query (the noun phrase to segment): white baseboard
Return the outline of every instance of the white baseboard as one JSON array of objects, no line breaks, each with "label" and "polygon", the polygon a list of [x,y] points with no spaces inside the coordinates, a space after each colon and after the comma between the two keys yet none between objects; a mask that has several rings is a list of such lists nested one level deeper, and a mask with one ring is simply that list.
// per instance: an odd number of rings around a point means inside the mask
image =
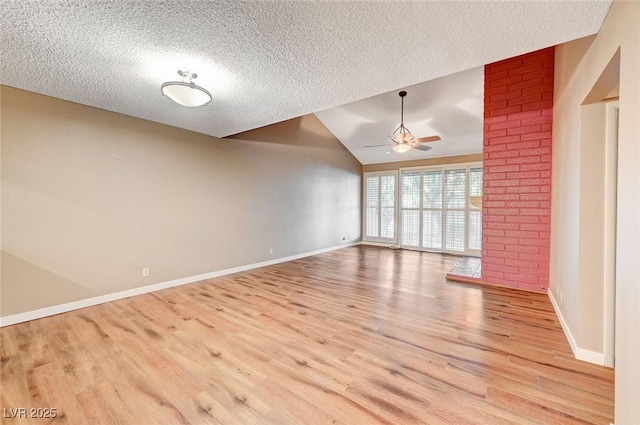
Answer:
[{"label": "white baseboard", "polygon": [[601,366],[605,366],[604,353],[601,353],[589,350],[578,348],[575,353],[576,359],[584,361]]},{"label": "white baseboard", "polygon": [[399,247],[397,243],[387,242],[364,241],[363,242],[362,240],[361,244],[364,245],[382,247],[390,248],[395,247]]},{"label": "white baseboard", "polygon": [[286,257],[236,267],[192,276],[113,293],[48,307],[3,317],[0,317],[0,327],[7,326],[75,310],[105,303],[160,290],[187,284],[231,274],[268,266],[328,252],[362,244],[358,241]]},{"label": "white baseboard", "polygon": [[566,336],[573,354],[576,359],[599,365],[604,366],[605,364],[605,358],[604,353],[602,353],[584,349],[577,346],[577,343],[568,326],[556,301],[552,291],[549,288],[548,293],[549,298]]}]

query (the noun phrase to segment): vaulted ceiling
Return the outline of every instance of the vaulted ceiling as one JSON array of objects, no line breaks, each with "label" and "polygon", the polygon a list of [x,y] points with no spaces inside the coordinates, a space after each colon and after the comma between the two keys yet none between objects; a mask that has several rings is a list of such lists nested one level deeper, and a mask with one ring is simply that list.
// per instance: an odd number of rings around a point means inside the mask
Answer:
[{"label": "vaulted ceiling", "polygon": [[[423,153],[424,157],[466,151],[470,133],[481,134],[481,76],[477,66],[597,33],[610,5],[610,0],[564,1],[405,1],[351,2],[299,1],[275,2],[226,0],[193,2],[169,0],[71,1],[0,1],[1,28],[0,35],[0,80],[2,84],[219,137],[223,137],[314,112],[363,164],[388,160],[382,151],[365,151],[363,145],[383,143],[399,122],[398,89],[412,87],[406,100],[407,126],[419,136],[440,131],[454,150],[441,149]],[[178,79],[177,69],[186,67],[200,75],[195,82],[211,91],[214,100],[203,108],[186,108],[175,104],[159,92],[162,82]],[[452,82],[437,78],[452,75]]]}]

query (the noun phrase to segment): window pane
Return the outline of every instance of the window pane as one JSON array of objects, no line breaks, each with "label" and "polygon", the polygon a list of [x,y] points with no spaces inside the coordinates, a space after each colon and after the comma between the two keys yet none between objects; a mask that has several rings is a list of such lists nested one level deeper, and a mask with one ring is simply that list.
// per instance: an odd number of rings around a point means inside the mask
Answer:
[{"label": "window pane", "polygon": [[384,238],[395,239],[395,233],[395,176],[391,175],[389,176],[381,176],[381,212],[380,221],[381,219],[380,237]]},{"label": "window pane", "polygon": [[436,171],[434,172],[425,172],[423,175],[423,208],[441,208],[442,202],[442,171]]},{"label": "window pane", "polygon": [[469,250],[481,250],[482,236],[482,207],[483,185],[483,172],[482,168],[470,168],[469,220]]},{"label": "window pane", "polygon": [[395,176],[391,175],[392,176],[381,176],[381,206],[386,207],[393,207],[395,200]]},{"label": "window pane", "polygon": [[482,216],[481,211],[477,210],[475,211],[470,211],[469,216],[469,250],[481,250],[482,234]]},{"label": "window pane", "polygon": [[402,208],[419,208],[420,204],[420,173],[409,173],[402,175]]},{"label": "window pane", "polygon": [[466,169],[459,169],[457,170],[449,170],[445,171],[444,200],[444,208],[455,209],[461,209],[465,208],[466,200]]},{"label": "window pane", "polygon": [[365,186],[364,215],[365,220],[364,227],[364,238],[378,239],[380,238],[396,240],[396,214],[395,210],[396,182],[397,176],[393,174],[382,175],[378,174],[370,176],[365,175],[366,188]]},{"label": "window pane", "polygon": [[367,177],[366,184],[366,205],[369,207],[374,207],[378,206],[379,198],[379,192],[380,178],[377,176],[373,177]]},{"label": "window pane", "polygon": [[473,197],[482,196],[483,180],[483,172],[482,168],[471,168],[470,171],[470,196]]},{"label": "window pane", "polygon": [[448,211],[445,215],[445,227],[446,231],[445,236],[445,249],[451,251],[464,251],[465,239],[465,215],[464,211]]},{"label": "window pane", "polygon": [[378,230],[378,207],[367,207],[366,212],[366,227],[365,236],[370,237],[379,237]]},{"label": "window pane", "polygon": [[381,219],[380,237],[392,239],[395,238],[395,212],[393,207],[382,207],[380,221]]},{"label": "window pane", "polygon": [[367,177],[366,182],[366,190],[365,199],[366,207],[366,216],[365,220],[366,224],[365,235],[367,237],[379,237],[379,199],[380,179],[377,175],[372,177]]},{"label": "window pane", "polygon": [[442,214],[440,211],[423,211],[423,238],[422,245],[424,248],[441,250],[442,246],[441,222]]},{"label": "window pane", "polygon": [[402,213],[402,244],[406,246],[419,247],[419,211],[415,210],[403,210]]}]

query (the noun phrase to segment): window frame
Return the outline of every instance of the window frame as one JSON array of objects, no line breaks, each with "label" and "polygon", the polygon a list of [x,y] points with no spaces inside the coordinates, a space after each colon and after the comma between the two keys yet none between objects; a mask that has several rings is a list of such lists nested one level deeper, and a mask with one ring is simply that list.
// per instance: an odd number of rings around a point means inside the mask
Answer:
[{"label": "window frame", "polygon": [[[396,236],[399,246],[404,249],[432,252],[466,256],[481,256],[481,250],[473,250],[469,248],[470,208],[470,186],[471,182],[470,169],[483,168],[482,162],[466,162],[462,163],[442,164],[429,166],[407,167],[403,167],[398,170],[397,187],[397,227]],[[436,208],[424,207],[424,172],[441,171],[441,182],[443,189],[445,182],[445,172],[448,170],[460,170],[465,169],[465,208],[449,208],[445,206],[444,199],[441,199],[441,208]],[[418,246],[403,245],[403,224],[402,220],[404,208],[402,208],[402,190],[399,188],[402,183],[402,178],[405,173],[414,173],[419,171],[420,179],[420,204],[418,209],[419,213]],[[464,250],[460,251],[446,250],[446,239],[445,216],[448,211],[464,211]],[[427,248],[423,248],[423,227],[424,211],[437,211],[441,212],[441,222],[440,226],[441,232],[441,249]],[[410,208],[407,210],[415,210],[415,208]]]},{"label": "window frame", "polygon": [[[367,172],[363,173],[363,198],[362,202],[363,206],[362,223],[362,241],[383,244],[396,244],[398,240],[399,229],[398,224],[398,205],[399,186],[398,182],[399,170],[392,170],[390,171],[385,171]],[[382,207],[381,204],[382,188],[381,181],[384,176],[394,176],[394,203],[393,207],[394,227],[394,238],[371,237],[367,236],[367,198],[368,190],[367,183],[368,177],[379,177],[378,206],[378,235],[381,235],[381,227],[382,223],[381,216]]]}]

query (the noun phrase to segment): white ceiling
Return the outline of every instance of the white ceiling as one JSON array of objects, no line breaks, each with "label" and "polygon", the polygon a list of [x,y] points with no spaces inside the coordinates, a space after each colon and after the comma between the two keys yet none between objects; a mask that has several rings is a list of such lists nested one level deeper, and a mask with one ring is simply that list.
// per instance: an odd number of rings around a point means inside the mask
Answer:
[{"label": "white ceiling", "polygon": [[[404,153],[388,152],[390,148],[389,136],[400,124],[401,99],[397,90],[315,113],[316,115],[331,132],[341,141],[362,164],[367,164],[478,153],[482,152],[483,110],[483,66],[404,88],[407,92],[404,103],[404,125],[417,137],[437,135],[443,140],[426,144],[433,149],[425,152],[413,149]],[[365,146],[383,144],[383,146],[365,148]]]},{"label": "white ceiling", "polygon": [[[331,1],[199,1],[169,0],[63,1],[42,0],[20,1],[0,0],[0,82],[6,85],[207,134],[222,137],[318,111],[318,116],[331,115],[329,109],[393,90],[393,94],[359,104],[368,109],[377,103],[391,113],[378,142],[397,126],[397,90],[519,54],[597,33],[610,5],[610,0],[562,1],[383,1],[373,2]],[[178,106],[160,94],[160,84],[177,78],[176,71],[185,66],[200,74],[196,82],[211,91],[214,99],[208,106],[194,109]],[[332,130],[349,132],[349,125],[364,127],[361,123],[337,123],[340,118],[325,119]],[[443,105],[456,94],[443,93],[445,100],[436,100],[426,91],[422,100]],[[419,110],[418,98],[409,92],[406,112]],[[452,119],[438,124],[434,114],[433,125],[446,136]],[[353,116],[370,116],[354,110],[353,106],[344,106]],[[421,133],[423,124],[417,121],[411,131]],[[376,161],[366,153],[362,160]],[[455,104],[448,107],[458,114]]]}]

